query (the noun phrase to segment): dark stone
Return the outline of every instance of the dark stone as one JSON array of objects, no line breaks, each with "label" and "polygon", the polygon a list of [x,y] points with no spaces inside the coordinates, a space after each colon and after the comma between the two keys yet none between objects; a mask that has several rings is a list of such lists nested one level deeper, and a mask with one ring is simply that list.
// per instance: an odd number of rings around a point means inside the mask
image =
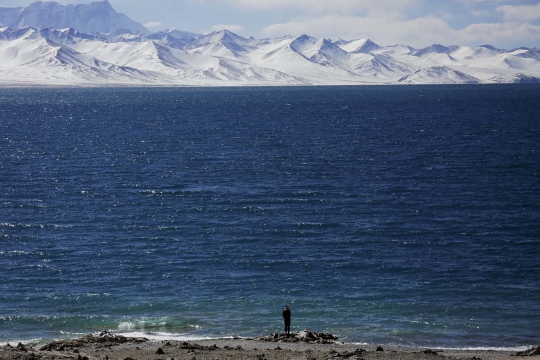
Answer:
[{"label": "dark stone", "polygon": [[165,354],[162,348],[160,346],[155,353],[159,355]]},{"label": "dark stone", "polygon": [[520,352],[516,353],[516,356],[533,356],[540,355],[540,346],[536,346],[538,347],[534,347],[525,351]]},{"label": "dark stone", "polygon": [[378,346],[376,350],[377,351],[381,351],[381,352],[385,350],[380,346]]},{"label": "dark stone", "polygon": [[119,335],[117,335],[109,331],[104,331],[96,335],[87,335],[80,339],[66,340],[54,341],[40,348],[41,351],[62,351],[68,348],[72,349],[90,344],[98,344],[102,346],[109,347],[116,344],[131,343],[139,343],[149,341],[145,338],[129,338]]},{"label": "dark stone", "polygon": [[40,360],[41,358],[41,356],[39,356],[33,353],[32,353],[28,355],[27,355],[22,359],[25,360]]},{"label": "dark stone", "polygon": [[358,359],[359,357],[360,356],[366,353],[367,353],[367,351],[363,349],[358,348],[354,351],[339,353],[332,349],[329,353],[333,358],[337,358],[348,359],[354,358]]},{"label": "dark stone", "polygon": [[439,354],[437,352],[430,349],[426,349],[423,353],[426,354],[430,354],[435,355]]},{"label": "dark stone", "polygon": [[302,341],[309,343],[326,344],[331,344],[335,342],[338,338],[337,336],[327,333],[319,332],[312,332],[307,329],[295,334],[274,334],[254,339],[258,341],[277,342],[296,343]]}]

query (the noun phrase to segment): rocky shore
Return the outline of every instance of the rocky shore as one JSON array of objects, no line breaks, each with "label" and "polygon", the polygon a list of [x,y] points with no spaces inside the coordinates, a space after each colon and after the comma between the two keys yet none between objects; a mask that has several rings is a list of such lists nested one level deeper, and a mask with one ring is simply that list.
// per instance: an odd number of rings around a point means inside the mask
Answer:
[{"label": "rocky shore", "polygon": [[254,339],[220,339],[183,342],[185,341],[153,341],[143,338],[130,338],[106,332],[77,339],[55,341],[40,347],[26,346],[20,343],[16,345],[10,344],[0,347],[0,359],[5,360],[164,360],[215,360],[220,359],[263,360],[411,360],[497,360],[540,359],[540,346],[521,352],[497,351],[441,350],[371,345],[361,346],[336,342],[338,338],[330,334],[305,331],[292,335],[274,334]]}]

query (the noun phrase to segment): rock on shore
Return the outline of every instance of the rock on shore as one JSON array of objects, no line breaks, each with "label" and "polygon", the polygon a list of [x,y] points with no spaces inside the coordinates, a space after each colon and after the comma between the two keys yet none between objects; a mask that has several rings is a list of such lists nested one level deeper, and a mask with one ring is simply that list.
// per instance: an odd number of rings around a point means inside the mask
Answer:
[{"label": "rock on shore", "polygon": [[320,332],[312,332],[307,329],[304,330],[299,332],[299,333],[287,335],[288,334],[274,334],[254,339],[259,341],[274,342],[284,342],[291,343],[304,342],[314,344],[332,344],[339,338],[336,336],[328,333]]},{"label": "rock on shore", "polygon": [[220,339],[189,341],[153,341],[143,338],[129,338],[109,332],[85,336],[79,339],[71,339],[52,342],[38,349],[24,344],[0,346],[0,360],[159,360],[208,360],[225,359],[248,360],[409,360],[515,360],[518,355],[533,359],[540,360],[540,348],[535,348],[519,353],[504,351],[435,350],[416,348],[410,348],[385,345],[384,349],[376,344],[366,345],[360,348],[355,344],[338,343],[336,336],[325,333],[311,332],[307,330],[293,335],[274,334],[256,339]]}]

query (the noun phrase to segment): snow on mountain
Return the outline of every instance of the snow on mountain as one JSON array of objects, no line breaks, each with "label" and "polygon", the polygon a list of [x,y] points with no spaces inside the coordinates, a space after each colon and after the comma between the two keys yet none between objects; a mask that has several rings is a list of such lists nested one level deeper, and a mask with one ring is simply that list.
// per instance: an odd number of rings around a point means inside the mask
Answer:
[{"label": "snow on mountain", "polygon": [[157,71],[161,73],[168,74],[174,73],[174,69],[182,69],[187,65],[173,53],[179,51],[153,42],[134,42],[128,43],[124,42],[110,43],[91,41],[83,41],[76,44],[72,47],[78,52],[101,59],[107,62],[135,68],[146,71]]},{"label": "snow on mountain", "polygon": [[439,53],[432,52],[428,53],[424,53],[422,56],[423,59],[426,59],[441,65],[453,65],[458,63],[458,61],[450,55],[445,53]]},{"label": "snow on mountain", "polygon": [[149,30],[139,23],[132,20],[125,15],[117,13],[112,7],[107,0],[94,2],[89,4],[63,5],[56,2],[45,2],[39,1],[32,3],[26,7],[12,8],[0,7],[0,23],[10,27],[16,27],[30,26],[36,28],[53,28],[57,29],[68,28],[73,28],[79,31],[89,33],[115,33],[119,32],[144,33],[149,33]]},{"label": "snow on mountain", "polygon": [[141,35],[141,41],[146,41],[150,40],[158,42],[163,45],[173,48],[178,49],[184,49],[185,47],[193,42],[193,40],[203,36],[203,34],[200,34],[177,30],[178,29],[168,29],[168,30],[155,33],[148,35]]},{"label": "snow on mountain", "polygon": [[490,46],[475,47],[459,46],[451,48],[448,55],[455,59],[460,60],[464,60],[483,59],[492,58],[502,52]]},{"label": "snow on mountain", "polygon": [[428,84],[511,83],[540,82],[540,49],[519,48],[508,51],[484,45],[478,47],[433,45],[420,50],[404,45],[381,46],[368,39],[351,40],[314,38],[308,35],[263,39],[246,38],[225,30],[210,33],[205,35],[172,29],[151,34],[121,14],[117,14],[107,1],[82,5],[66,5],[38,2],[24,8],[0,8],[0,22],[9,25],[0,27],[0,84],[149,85],[327,85],[388,84]]},{"label": "snow on mountain", "polygon": [[30,36],[37,31],[34,29],[29,27],[25,27],[17,29],[13,29],[9,27],[3,27],[5,28],[0,28],[0,40],[14,40]]},{"label": "snow on mountain", "polygon": [[175,38],[180,39],[193,39],[201,37],[203,34],[189,32],[180,30],[173,28],[165,31],[167,34]]},{"label": "snow on mountain", "polygon": [[540,49],[532,48],[533,49],[524,48],[522,49],[515,50],[511,52],[514,55],[518,57],[535,59],[540,61]]},{"label": "snow on mountain", "polygon": [[[19,29],[0,28],[0,82],[70,83],[85,83],[104,84],[109,83],[209,85],[276,84],[288,85],[315,84],[390,84],[451,83],[532,82],[540,78],[540,63],[537,49],[517,49],[511,52],[484,47],[476,48],[435,46],[418,51],[406,46],[379,47],[371,53],[359,52],[357,46],[367,41],[342,42],[340,47],[330,40],[313,38],[307,35],[260,40],[242,37],[226,30],[212,33],[196,38],[177,39],[165,32],[159,36],[123,34],[117,35],[84,34],[73,29],[37,29],[27,27]],[[50,47],[61,49],[55,53]]]},{"label": "snow on mountain", "polygon": [[348,43],[350,41],[345,40],[340,37],[336,37],[338,38],[332,39],[329,40],[335,45],[340,46],[340,45]]},{"label": "snow on mountain", "polygon": [[250,40],[237,35],[227,30],[223,30],[218,32],[214,32],[198,38],[186,46],[185,45],[185,50],[192,54],[212,54],[221,57],[234,59],[241,58],[248,53],[248,50],[243,46],[248,44]]},{"label": "snow on mountain", "polygon": [[363,76],[375,78],[390,81],[397,80],[405,75],[413,73],[419,69],[417,67],[395,59],[387,55],[381,54],[352,53],[351,56],[352,71],[356,74]]},{"label": "snow on mountain", "polygon": [[251,63],[270,68],[308,80],[313,84],[338,84],[363,83],[366,81],[350,71],[350,66],[347,54],[336,46],[332,44],[327,40],[313,38],[306,35],[303,35],[295,38],[285,37],[265,42],[256,49],[251,52],[248,57]]},{"label": "snow on mountain", "polygon": [[[70,48],[55,43],[50,40],[42,38],[37,39],[22,38],[9,42],[0,42],[0,73],[4,81],[9,80],[19,83],[28,82],[54,84],[91,84],[105,82],[110,82],[130,84],[137,83],[144,84],[149,83],[147,79],[148,75],[143,73],[136,69],[124,67],[104,62],[95,58],[78,52]],[[166,82],[165,77],[161,81]]]},{"label": "snow on mountain", "polygon": [[421,69],[413,73],[403,77],[398,80],[399,83],[416,84],[473,84],[481,82],[474,77],[448,67],[442,66],[435,66],[427,69]]},{"label": "snow on mountain", "polygon": [[[155,39],[154,41],[165,46],[176,49],[183,49],[189,44],[190,44],[193,39],[189,38],[178,39],[178,38],[173,37],[168,34],[165,34],[165,36]],[[148,41],[152,38],[148,37],[147,39]]]},{"label": "snow on mountain", "polygon": [[292,41],[289,46],[291,49],[303,55],[307,59],[323,66],[334,66],[343,69],[347,69],[349,66],[349,58],[347,53],[339,47],[335,45],[328,40],[324,39],[317,39],[307,35],[302,35]]},{"label": "snow on mountain", "polygon": [[413,55],[419,57],[427,57],[432,55],[433,54],[443,54],[447,53],[452,49],[450,48],[439,44],[435,44],[428,47],[419,50],[414,53]]},{"label": "snow on mountain", "polygon": [[398,44],[399,45],[395,45],[382,48],[380,52],[391,56],[395,55],[399,56],[406,55],[412,55],[417,50],[409,46],[406,46]]},{"label": "snow on mountain", "polygon": [[502,69],[513,69],[527,71],[533,71],[537,72],[540,71],[540,61],[534,58],[522,57],[517,55],[509,54],[502,54],[492,59],[489,64],[494,67]]},{"label": "snow on mountain", "polygon": [[382,49],[379,45],[368,39],[361,39],[357,40],[352,40],[354,41],[336,43],[340,48],[349,53],[370,53]]},{"label": "snow on mountain", "polygon": [[[298,77],[272,69],[255,66],[249,63],[217,56],[202,54],[191,54],[184,50],[175,49],[163,45],[158,42],[125,42],[109,43],[93,41],[81,41],[72,46],[79,52],[123,66],[165,75],[187,84],[201,83],[206,84],[214,84],[224,82],[234,83],[281,84],[308,84],[308,82]],[[156,77],[154,81],[159,82],[160,78]]]},{"label": "snow on mountain", "polygon": [[309,85],[310,82],[298,77],[276,70],[264,67],[252,66],[251,64],[229,59],[220,58],[215,60],[214,64],[205,71],[204,74],[217,80],[227,82],[260,83],[286,85]]},{"label": "snow on mountain", "polygon": [[514,73],[510,74],[500,74],[493,77],[488,80],[493,83],[531,83],[540,84],[540,78],[532,76],[521,74],[523,73]]}]

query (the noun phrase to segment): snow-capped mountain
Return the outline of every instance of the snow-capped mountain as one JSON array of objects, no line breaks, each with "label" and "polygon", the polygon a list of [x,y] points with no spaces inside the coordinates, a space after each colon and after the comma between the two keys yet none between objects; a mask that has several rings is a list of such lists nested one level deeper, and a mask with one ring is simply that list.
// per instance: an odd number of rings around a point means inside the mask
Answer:
[{"label": "snow-capped mountain", "polygon": [[345,41],[342,40],[335,44],[339,46],[342,49],[347,52],[360,53],[369,53],[381,49],[381,47],[372,41],[368,39],[362,39],[350,41]]},{"label": "snow-capped mountain", "polygon": [[225,30],[204,34],[192,33],[174,29],[150,34],[144,27],[119,14],[105,1],[86,5],[65,5],[37,2],[25,8],[0,8],[0,21],[11,26],[0,27],[0,85],[33,85],[37,84],[58,85],[197,85],[322,85],[397,84],[451,84],[540,82],[540,49],[519,48],[507,51],[487,45],[475,47],[434,45],[419,50],[405,45],[382,46],[368,39],[351,40],[314,38],[306,34],[272,39],[246,38]]},{"label": "snow-capped mountain", "polygon": [[0,7],[0,23],[6,26],[18,28],[26,26],[30,26],[36,28],[53,28],[58,29],[69,28],[73,28],[81,32],[90,33],[115,33],[119,31],[123,32],[140,33],[151,33],[144,26],[130,19],[126,15],[117,13],[112,7],[107,0],[87,4],[63,5],[56,2],[45,2],[39,1],[32,3],[26,7],[12,8]]}]

